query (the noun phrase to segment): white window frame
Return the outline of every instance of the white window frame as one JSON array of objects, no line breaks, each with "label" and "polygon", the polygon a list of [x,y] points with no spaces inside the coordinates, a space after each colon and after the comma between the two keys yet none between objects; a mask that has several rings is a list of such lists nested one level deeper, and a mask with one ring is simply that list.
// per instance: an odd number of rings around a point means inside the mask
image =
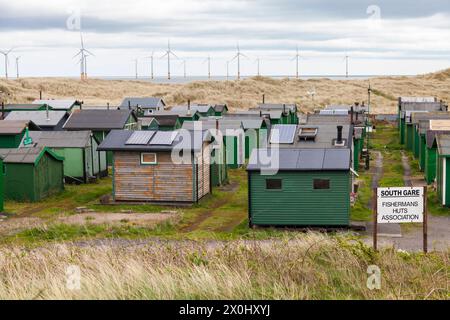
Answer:
[{"label": "white window frame", "polygon": [[[142,161],[140,161],[142,165],[156,165],[157,163],[157,155],[156,153],[142,152],[141,154],[141,158],[140,160]],[[154,155],[155,161],[153,162],[145,162],[144,159],[144,155]]]}]

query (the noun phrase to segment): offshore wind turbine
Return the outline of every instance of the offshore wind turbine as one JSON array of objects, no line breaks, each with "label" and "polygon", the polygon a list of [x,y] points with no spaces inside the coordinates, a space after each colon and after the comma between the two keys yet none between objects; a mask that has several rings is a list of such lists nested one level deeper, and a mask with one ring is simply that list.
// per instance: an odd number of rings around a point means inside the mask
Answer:
[{"label": "offshore wind turbine", "polygon": [[86,80],[87,78],[87,74],[86,59],[87,55],[95,56],[94,55],[94,54],[89,51],[90,50],[85,49],[84,44],[82,33],[80,33],[81,47],[79,51],[74,57],[80,56],[80,79],[82,80]]},{"label": "offshore wind turbine", "polygon": [[229,65],[230,61],[226,61],[226,79],[228,82],[229,78]]},{"label": "offshore wind turbine", "polygon": [[208,79],[211,79],[211,58],[209,54],[208,56],[203,63],[206,63],[207,61],[208,65]]},{"label": "offshore wind turbine", "polygon": [[18,55],[15,59],[16,69],[16,74],[18,80],[19,78],[19,61],[21,57],[19,56]]},{"label": "offshore wind turbine", "polygon": [[301,57],[298,46],[297,46],[296,50],[296,54],[292,60],[296,60],[296,79],[300,78],[299,77],[299,61]]},{"label": "offshore wind turbine", "polygon": [[135,78],[137,81],[138,77],[138,60],[137,58],[133,60],[135,63]]},{"label": "offshore wind turbine", "polygon": [[154,77],[154,51],[151,52],[153,53],[149,56],[145,58],[150,58],[151,68],[151,78],[153,81]]},{"label": "offshore wind turbine", "polygon": [[350,77],[349,76],[349,56],[347,53],[345,57],[344,56],[344,60],[346,63],[346,78]]},{"label": "offshore wind turbine", "polygon": [[169,81],[171,79],[170,66],[170,57],[173,56],[178,59],[179,59],[177,55],[171,50],[170,44],[170,40],[168,40],[168,47],[166,53],[160,58],[163,58],[167,56],[168,72],[168,77]]},{"label": "offshore wind turbine", "polygon": [[254,61],[257,63],[257,75],[259,78],[260,74],[260,59],[261,61],[260,57],[256,57],[258,58]]},{"label": "offshore wind turbine", "polygon": [[238,44],[237,42],[237,54],[230,60],[233,61],[236,59],[237,59],[237,78],[239,81],[241,76],[240,71],[240,56],[248,58],[247,57],[246,55],[240,52],[239,42]]},{"label": "offshore wind turbine", "polygon": [[5,77],[7,81],[8,79],[8,73],[9,57],[9,53],[11,53],[13,49],[12,47],[11,49],[10,49],[6,51],[0,51],[0,53],[4,55],[5,67]]}]

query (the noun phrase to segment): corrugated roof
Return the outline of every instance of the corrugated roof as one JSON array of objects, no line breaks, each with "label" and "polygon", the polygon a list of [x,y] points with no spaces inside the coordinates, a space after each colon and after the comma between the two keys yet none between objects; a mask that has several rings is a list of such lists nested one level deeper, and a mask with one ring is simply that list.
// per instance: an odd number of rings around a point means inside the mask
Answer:
[{"label": "corrugated roof", "polygon": [[6,149],[0,149],[0,156],[3,158],[3,162],[8,163],[15,163],[34,164],[43,152],[47,152],[53,157],[58,160],[63,160],[63,158],[57,156],[53,153],[43,147],[32,147],[28,148]]},{"label": "corrugated roof", "polygon": [[38,110],[43,107],[45,107],[45,104],[5,104],[5,106],[4,106],[6,110]]},{"label": "corrugated roof", "polygon": [[64,129],[69,130],[102,130],[123,129],[127,123],[128,118],[134,113],[130,110],[75,110],[71,115],[64,126]]},{"label": "corrugated roof", "polygon": [[437,120],[433,119],[429,121],[429,126],[430,130],[442,130],[446,131],[450,130],[450,116],[449,119],[445,120]]},{"label": "corrugated roof", "polygon": [[6,116],[5,120],[11,121],[12,120],[31,120],[36,124],[42,127],[47,126],[55,126],[59,124],[64,118],[68,113],[65,111],[57,111],[50,110],[47,117],[47,111],[12,111]]},{"label": "corrugated roof", "polygon": [[150,115],[154,117],[162,115],[163,116],[169,116],[169,115],[181,117],[193,117],[197,114],[198,116],[198,111],[194,110],[191,110],[189,115],[187,112],[188,111],[177,111],[169,110],[166,110],[162,111],[153,111]]},{"label": "corrugated roof", "polygon": [[450,119],[450,113],[446,112],[436,111],[438,112],[433,112],[413,111],[407,111],[407,117],[409,112],[411,112],[411,122],[415,124],[418,124],[420,120],[445,119]]},{"label": "corrugated roof", "polygon": [[[190,107],[191,111],[197,111],[200,113],[206,113],[210,111],[210,109],[213,109],[214,111],[214,107],[212,105],[206,104],[191,104]],[[188,109],[189,110],[187,105],[179,105],[181,106],[176,106],[172,107],[170,111],[175,112],[182,112],[187,113]]]},{"label": "corrugated roof", "polygon": [[275,170],[288,171],[345,171],[350,170],[351,154],[349,149],[278,149],[256,149],[252,152],[247,169],[249,171],[255,171],[264,170],[271,171]]},{"label": "corrugated roof", "polygon": [[[29,134],[33,141],[33,145],[37,146],[55,148],[84,148],[91,145],[91,131],[30,131]],[[23,140],[21,145],[25,148],[28,147],[23,144]]]},{"label": "corrugated roof", "polygon": [[22,133],[31,122],[26,120],[0,120],[0,135],[14,135]]},{"label": "corrugated roof", "polygon": [[297,106],[296,104],[292,104],[274,103],[259,103],[256,108],[251,108],[254,109],[272,110],[276,110],[283,111],[283,109],[292,111],[293,112],[297,112]]},{"label": "corrugated roof", "polygon": [[438,149],[439,155],[441,155],[450,156],[450,134],[438,134],[436,138],[437,142]]},{"label": "corrugated roof", "polygon": [[409,103],[402,103],[401,105],[401,109],[402,113],[401,114],[403,118],[406,114],[403,112],[405,111],[447,111],[444,105],[439,102],[427,103],[411,103],[407,102]]},{"label": "corrugated roof", "polygon": [[[217,124],[216,120],[212,120],[204,117],[202,121],[185,121],[182,126],[182,129],[189,130],[201,130],[216,129]],[[219,129],[224,135],[228,133],[222,130],[243,130],[243,126],[242,121],[238,120],[232,120],[218,119]]]},{"label": "corrugated roof", "polygon": [[[328,115],[314,114],[310,114],[307,116],[306,123],[309,124],[341,124],[346,125],[344,124],[350,125],[351,123],[351,116],[349,115]],[[357,119],[361,120],[360,117]]]},{"label": "corrugated roof", "polygon": [[31,103],[36,104],[47,104],[53,109],[65,110],[69,110],[78,102],[74,99],[65,99],[67,100],[61,99],[44,99],[42,100],[35,100]]},{"label": "corrugated roof", "polygon": [[[150,140],[148,144],[134,145],[127,144],[128,139],[137,131],[127,130],[112,130],[103,141],[98,148],[99,151],[135,151],[139,152],[154,151],[170,151],[176,148],[195,151],[196,152],[202,150],[203,142],[210,139],[210,135],[205,133],[205,131],[190,132],[185,130],[180,130],[176,131],[176,135],[171,144],[151,144],[156,134]],[[152,131],[144,131],[148,133]],[[164,131],[158,131],[159,133]]]},{"label": "corrugated roof", "polygon": [[437,102],[437,98],[433,97],[400,97],[400,101],[403,103],[422,103],[429,102],[427,103]]},{"label": "corrugated roof", "polygon": [[161,97],[127,97],[125,98],[124,98],[120,106],[123,107],[128,107],[129,105],[132,107],[136,107],[136,106],[140,107],[144,109],[149,108],[154,108],[163,107],[166,105]]}]

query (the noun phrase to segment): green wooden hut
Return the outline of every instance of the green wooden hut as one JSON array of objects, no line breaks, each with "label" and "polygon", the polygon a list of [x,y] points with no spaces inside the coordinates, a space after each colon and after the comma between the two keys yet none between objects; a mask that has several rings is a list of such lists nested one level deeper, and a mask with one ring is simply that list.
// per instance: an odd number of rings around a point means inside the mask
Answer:
[{"label": "green wooden hut", "polygon": [[[153,115],[150,117],[139,118],[142,121],[141,126],[143,130],[151,130],[172,131],[177,130],[181,128],[181,122],[179,117],[177,114],[165,113],[158,113]],[[158,125],[156,126],[152,123],[153,125],[149,127],[148,122],[152,119],[156,120]]]},{"label": "green wooden hut", "polygon": [[274,111],[281,111],[282,113],[279,123],[273,123],[276,124],[298,124],[299,122],[298,113],[298,109],[296,104],[291,104],[271,103],[261,103],[255,108],[250,109],[253,110],[260,110],[264,113]]},{"label": "green wooden hut", "polygon": [[137,119],[139,120],[141,130],[155,130],[155,131],[159,129],[159,124],[157,120],[153,117],[141,117]]},{"label": "green wooden hut", "polygon": [[56,131],[54,132],[31,132],[30,137],[33,141],[33,146],[48,147],[56,154],[64,158],[64,170],[65,182],[87,183],[98,178],[104,177],[108,175],[107,157],[106,152],[97,150],[99,142],[91,131]]},{"label": "green wooden hut", "polygon": [[437,183],[437,187],[438,197],[442,205],[446,207],[450,207],[450,134],[438,134],[437,137],[438,156],[437,157],[437,178],[436,176]]},{"label": "green wooden hut", "polygon": [[178,113],[186,114],[198,112],[199,117],[206,117],[215,116],[216,112],[214,106],[213,106],[209,104],[187,104],[189,105],[184,105],[176,106],[172,107],[170,111]]},{"label": "green wooden hut", "polygon": [[[412,143],[412,151],[415,158],[419,159],[420,155],[421,133],[420,126],[420,122],[422,121],[441,120],[450,119],[450,113],[446,112],[415,112],[411,114]],[[409,133],[408,136],[409,138]]]},{"label": "green wooden hut", "polygon": [[9,200],[31,202],[39,201],[64,190],[64,180],[63,163],[64,159],[49,149],[40,147],[32,147],[28,148],[0,149],[0,154],[3,158],[4,166],[4,181],[5,199]]},{"label": "green wooden hut", "polygon": [[42,105],[48,105],[50,109],[50,110],[59,111],[65,111],[70,113],[73,110],[81,107],[82,104],[83,103],[74,99],[39,99],[33,101],[33,104]]},{"label": "green wooden hut", "polygon": [[[102,142],[111,130],[134,130],[138,128],[138,118],[132,110],[115,110],[111,109],[107,110],[103,109],[86,109],[73,111],[63,128],[67,131],[82,131],[91,130],[99,142]],[[107,152],[107,162],[110,167],[112,164],[112,152]]]},{"label": "green wooden hut", "polygon": [[350,222],[351,163],[351,156],[350,149],[303,149],[288,148],[284,149],[257,149],[253,151],[248,167],[248,181],[249,225],[268,226],[335,226],[348,226]]},{"label": "green wooden hut", "polygon": [[225,104],[216,104],[214,107],[215,112],[214,116],[218,117],[223,116],[227,114],[229,110],[228,111],[228,106]]},{"label": "green wooden hut", "polygon": [[22,140],[29,130],[40,130],[40,128],[31,121],[23,120],[0,120],[0,148],[16,148],[20,146]]}]

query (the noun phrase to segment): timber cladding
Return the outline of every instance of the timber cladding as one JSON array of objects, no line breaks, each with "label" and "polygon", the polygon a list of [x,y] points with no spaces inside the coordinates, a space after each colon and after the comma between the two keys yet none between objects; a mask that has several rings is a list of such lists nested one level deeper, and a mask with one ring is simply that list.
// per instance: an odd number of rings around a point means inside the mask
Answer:
[{"label": "timber cladding", "polygon": [[141,164],[141,153],[133,151],[118,151],[114,152],[114,197],[116,201],[171,202],[194,202],[210,192],[210,183],[209,179],[210,173],[210,158],[209,151],[205,150],[195,155],[196,161],[195,166],[191,163],[185,164],[176,164],[171,161],[171,152],[156,152],[157,164]]}]

